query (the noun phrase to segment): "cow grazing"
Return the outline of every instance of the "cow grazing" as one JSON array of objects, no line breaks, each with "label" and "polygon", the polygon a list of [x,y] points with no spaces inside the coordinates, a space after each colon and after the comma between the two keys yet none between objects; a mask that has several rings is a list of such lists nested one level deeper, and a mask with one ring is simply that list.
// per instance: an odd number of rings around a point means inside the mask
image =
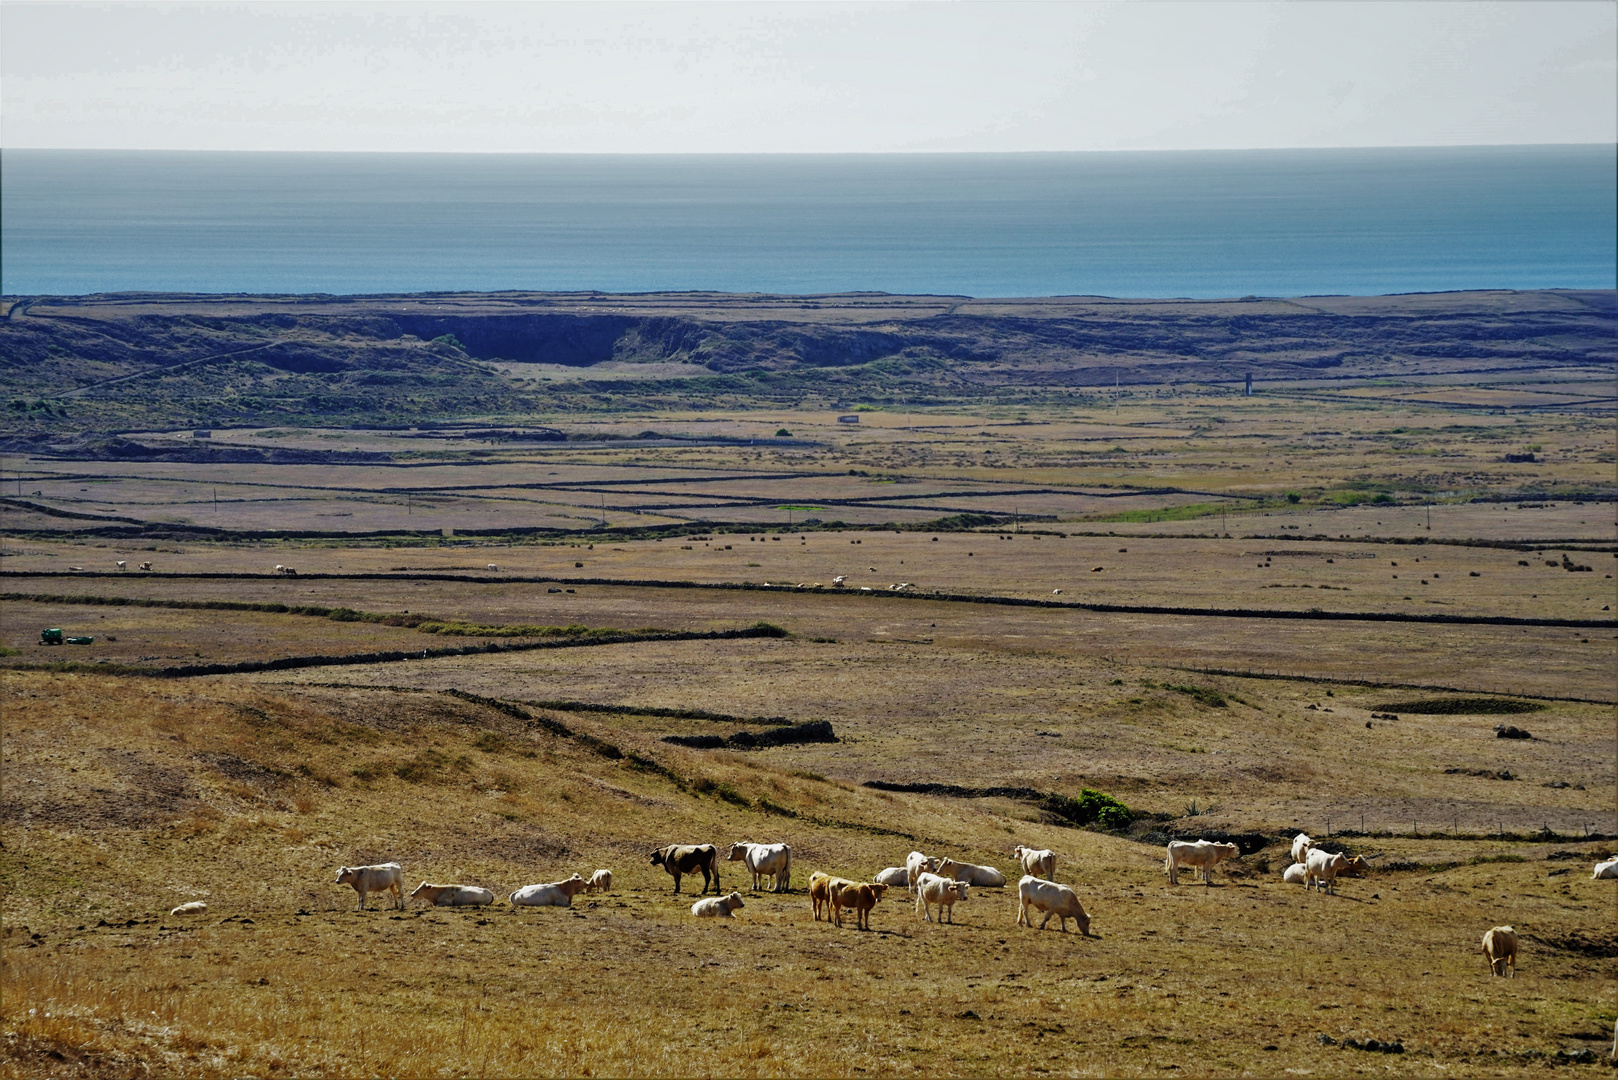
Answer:
[{"label": "cow grazing", "polygon": [[1073,890],[1062,884],[1026,875],[1019,880],[1019,901],[1016,925],[1033,927],[1028,913],[1030,908],[1045,913],[1039,928],[1043,931],[1052,915],[1058,917],[1061,930],[1066,933],[1065,920],[1072,916],[1081,935],[1089,937],[1090,919]]},{"label": "cow grazing", "polygon": [[936,859],[929,857],[918,851],[912,851],[907,857],[906,863],[907,883],[907,890],[914,891],[914,883],[922,872],[936,872],[938,868],[938,863]]},{"label": "cow grazing", "polygon": [[736,842],[729,848],[726,861],[743,861],[752,875],[752,890],[756,891],[762,887],[762,879],[767,876],[772,879],[772,891],[779,893],[790,890],[791,848],[785,844],[760,844],[744,842]]},{"label": "cow grazing", "polygon": [[201,914],[205,913],[208,909],[207,903],[202,901],[191,901],[172,908],[169,913],[172,916],[179,916]]},{"label": "cow grazing", "polygon": [[1497,926],[1486,932],[1482,939],[1482,950],[1490,966],[1491,975],[1507,977],[1514,977],[1516,967],[1518,946],[1518,936],[1512,926]]},{"label": "cow grazing", "polygon": [[597,869],[588,881],[586,891],[591,893],[600,892],[610,892],[612,888],[612,874],[610,870],[604,869]]},{"label": "cow grazing", "polygon": [[701,899],[692,905],[692,914],[697,917],[733,918],[732,912],[745,905],[739,892],[734,892],[722,898],[717,897]]},{"label": "cow grazing", "polygon": [[1056,857],[1054,852],[1048,849],[1035,849],[1020,845],[1014,849],[1014,854],[1026,874],[1039,878],[1054,880]]},{"label": "cow grazing", "polygon": [[938,862],[937,874],[978,887],[1004,887],[1007,882],[1005,876],[999,871],[992,867],[955,861],[945,857]]},{"label": "cow grazing", "polygon": [[359,910],[366,910],[366,898],[369,893],[392,893],[400,910],[405,906],[402,890],[402,868],[397,862],[367,866],[340,867],[335,884],[350,884],[359,895]]},{"label": "cow grazing", "polygon": [[1170,884],[1178,884],[1178,870],[1181,866],[1195,868],[1211,888],[1213,868],[1224,860],[1239,857],[1240,851],[1236,844],[1199,840],[1194,842],[1170,841],[1167,847],[1166,869],[1168,873]]},{"label": "cow grazing", "polygon": [[953,923],[953,905],[957,902],[966,900],[969,887],[968,883],[955,881],[933,873],[923,873],[917,881],[917,910],[923,911],[926,921],[932,921],[931,910],[932,905],[937,905],[939,909],[938,922],[943,923],[947,912],[949,916],[948,922]]},{"label": "cow grazing", "polygon": [[831,886],[830,893],[833,921],[838,927],[842,927],[842,912],[844,908],[851,908],[856,916],[856,928],[870,930],[870,912],[883,896],[888,887],[882,884],[845,882]]},{"label": "cow grazing", "polygon": [[651,865],[660,865],[674,878],[674,894],[679,894],[681,876],[701,871],[705,883],[699,895],[706,894],[711,881],[714,894],[719,896],[720,888],[717,868],[718,854],[717,848],[711,844],[697,845],[670,845],[653,852],[650,859]]},{"label": "cow grazing", "polygon": [[509,901],[512,906],[548,906],[571,907],[573,897],[584,890],[588,885],[581,876],[576,873],[567,879],[559,882],[544,884],[534,884],[523,887],[510,894]]},{"label": "cow grazing", "polygon": [[892,887],[902,887],[908,889],[909,881],[908,873],[905,867],[889,867],[881,871],[873,877],[873,881]]},{"label": "cow grazing", "polygon": [[413,900],[419,897],[432,906],[487,906],[494,902],[496,894],[485,888],[455,884],[435,885],[423,881],[408,897]]},{"label": "cow grazing", "polygon": [[810,875],[809,888],[813,912],[816,921],[820,921],[823,913],[829,922],[832,917],[832,889],[859,884],[844,878],[836,877],[817,871]]},{"label": "cow grazing", "polygon": [[497,564],[491,563],[487,565],[487,570],[491,572],[496,572],[498,568],[497,569]]},{"label": "cow grazing", "polygon": [[1366,876],[1371,871],[1370,858],[1356,855],[1346,857],[1343,867],[1339,871],[1337,876],[1342,877],[1358,878]]},{"label": "cow grazing", "polygon": [[1310,851],[1305,863],[1305,887],[1335,893],[1335,879],[1343,873],[1348,864],[1347,858],[1339,853],[1332,853],[1316,848]]},{"label": "cow grazing", "polygon": [[118,560],[116,563],[117,570],[122,572],[127,570],[127,562],[124,560]]},{"label": "cow grazing", "polygon": [[1306,884],[1306,867],[1301,863],[1294,863],[1286,868],[1283,873],[1283,882],[1293,884]]},{"label": "cow grazing", "polygon": [[1592,879],[1618,879],[1618,857],[1596,864],[1592,874]]},{"label": "cow grazing", "polygon": [[1293,839],[1291,852],[1294,863],[1302,864],[1306,861],[1308,852],[1314,847],[1315,843],[1307,834],[1300,833]]}]

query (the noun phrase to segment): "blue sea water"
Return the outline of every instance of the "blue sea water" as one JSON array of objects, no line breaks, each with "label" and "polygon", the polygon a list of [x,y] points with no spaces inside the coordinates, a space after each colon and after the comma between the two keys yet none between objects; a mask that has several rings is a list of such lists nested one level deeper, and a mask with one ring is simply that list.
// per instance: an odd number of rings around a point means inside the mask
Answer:
[{"label": "blue sea water", "polygon": [[855,290],[983,296],[1100,295],[1156,297],[1394,293],[1482,288],[1613,288],[1618,285],[1618,147],[1596,146],[968,155],[636,156],[223,153],[7,150],[0,154],[0,286],[6,294],[76,294],[120,290],[345,294],[434,290],[697,290],[803,293]]}]

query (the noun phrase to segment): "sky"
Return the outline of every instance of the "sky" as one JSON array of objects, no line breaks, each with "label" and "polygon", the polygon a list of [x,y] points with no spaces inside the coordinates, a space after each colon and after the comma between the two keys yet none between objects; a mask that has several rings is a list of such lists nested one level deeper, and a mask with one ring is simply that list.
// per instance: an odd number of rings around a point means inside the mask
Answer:
[{"label": "sky", "polygon": [[1085,151],[1618,142],[1618,4],[1607,1],[1425,2],[733,3],[5,3],[0,4],[0,148],[588,153],[809,153]]}]

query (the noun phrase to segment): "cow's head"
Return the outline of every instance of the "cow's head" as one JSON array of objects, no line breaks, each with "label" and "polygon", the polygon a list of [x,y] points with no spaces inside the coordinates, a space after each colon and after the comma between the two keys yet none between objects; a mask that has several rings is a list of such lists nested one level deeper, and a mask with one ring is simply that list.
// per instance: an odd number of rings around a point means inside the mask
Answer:
[{"label": "cow's head", "polygon": [[650,860],[650,865],[663,865],[665,862],[665,855],[666,849],[659,849],[652,853]]},{"label": "cow's head", "polygon": [[1089,937],[1090,916],[1081,908],[1075,917],[1076,924],[1082,936]]},{"label": "cow's head", "polygon": [[740,861],[744,859],[749,845],[747,842],[737,842],[732,844],[728,851],[727,858],[728,861]]},{"label": "cow's head", "polygon": [[725,900],[726,909],[733,910],[738,909],[745,906],[742,898],[739,892],[733,891]]},{"label": "cow's head", "polygon": [[947,857],[936,860],[936,866],[933,868],[935,872],[944,877],[949,878],[953,878],[962,865]]},{"label": "cow's head", "polygon": [[575,873],[569,878],[557,884],[558,888],[569,897],[576,895],[586,888],[588,884],[579,874]]},{"label": "cow's head", "polygon": [[357,880],[359,868],[352,868],[343,866],[339,868],[335,883],[340,884],[349,884]]},{"label": "cow's head", "polygon": [[1240,847],[1233,843],[1216,843],[1212,845],[1216,862],[1240,857]]},{"label": "cow's head", "polygon": [[876,883],[871,883],[865,887],[870,888],[873,898],[873,902],[877,902],[881,900],[889,887],[888,885]]},{"label": "cow's head", "polygon": [[952,886],[952,891],[956,894],[957,902],[965,901],[968,896],[969,885],[965,882],[955,882]]},{"label": "cow's head", "polygon": [[430,888],[429,882],[423,881],[410,893],[408,898],[413,900],[425,890]]}]

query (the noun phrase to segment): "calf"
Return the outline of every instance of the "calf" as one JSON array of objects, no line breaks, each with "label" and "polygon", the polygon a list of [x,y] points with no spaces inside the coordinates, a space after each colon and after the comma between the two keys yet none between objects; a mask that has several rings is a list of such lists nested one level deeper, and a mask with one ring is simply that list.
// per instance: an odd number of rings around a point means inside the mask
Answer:
[{"label": "calf", "polygon": [[612,888],[612,874],[610,870],[599,869],[592,874],[588,882],[586,891],[591,893],[598,892],[610,892]]},{"label": "calf", "polygon": [[1213,867],[1224,860],[1239,857],[1240,851],[1236,844],[1199,840],[1195,842],[1170,841],[1167,847],[1166,867],[1170,884],[1177,884],[1179,867],[1185,866],[1195,868],[1211,888]]},{"label": "calf", "polygon": [[1343,873],[1348,864],[1347,858],[1339,853],[1331,853],[1318,848],[1310,850],[1305,863],[1305,881],[1306,889],[1312,888],[1330,893],[1335,893],[1335,878]]},{"label": "calf", "polygon": [[932,873],[923,873],[917,883],[917,910],[922,910],[927,921],[932,921],[931,906],[935,904],[939,907],[939,923],[945,922],[946,911],[949,915],[948,922],[953,923],[953,905],[958,901],[966,901],[969,883],[954,881]]},{"label": "calf", "polygon": [[350,884],[359,895],[359,910],[366,910],[366,896],[372,892],[392,894],[401,910],[405,906],[402,891],[402,868],[397,862],[367,866],[339,867],[336,884]]},{"label": "calf", "polygon": [[546,884],[535,884],[523,887],[510,894],[509,901],[512,906],[548,906],[571,907],[573,897],[586,888],[588,884],[576,873],[568,879],[559,882]]},{"label": "calf", "polygon": [[1061,930],[1066,933],[1065,920],[1070,917],[1074,918],[1081,935],[1088,937],[1090,920],[1073,890],[1061,884],[1027,875],[1019,880],[1019,904],[1016,925],[1033,927],[1028,913],[1030,908],[1046,913],[1039,927],[1043,931],[1052,915],[1058,916]]},{"label": "calf", "polygon": [[1015,855],[1026,874],[1040,878],[1053,880],[1056,858],[1055,853],[1048,849],[1035,849],[1019,845],[1013,850]]},{"label": "calf", "polygon": [[1482,939],[1482,950],[1490,966],[1491,975],[1514,978],[1518,946],[1518,936],[1512,926],[1497,926],[1486,932]]},{"label": "calf", "polygon": [[1004,874],[992,867],[955,861],[948,858],[939,861],[937,873],[957,881],[980,887],[1004,887],[1007,883]]},{"label": "calf", "polygon": [[731,846],[727,855],[727,861],[744,861],[752,876],[752,889],[755,891],[762,887],[762,879],[767,876],[772,878],[772,891],[779,893],[790,889],[791,848],[785,844],[761,844],[738,842]]},{"label": "calf", "polygon": [[830,891],[833,920],[838,927],[842,926],[842,911],[845,907],[854,910],[857,928],[870,930],[869,919],[871,910],[889,888],[883,884],[846,882],[832,887]]},{"label": "calf", "polygon": [[653,852],[650,859],[651,865],[661,865],[674,879],[674,893],[679,894],[681,876],[701,871],[705,883],[699,895],[705,894],[711,884],[716,897],[720,892],[719,878],[717,870],[718,850],[713,844],[698,845],[670,845]]},{"label": "calf", "polygon": [[745,905],[739,892],[733,892],[724,898],[715,897],[702,899],[693,904],[691,909],[693,916],[704,917],[733,918],[732,912]]},{"label": "calf", "polygon": [[479,887],[454,884],[444,885],[434,885],[424,881],[409,895],[409,899],[421,898],[431,906],[485,906],[494,903],[495,895],[491,890]]}]

